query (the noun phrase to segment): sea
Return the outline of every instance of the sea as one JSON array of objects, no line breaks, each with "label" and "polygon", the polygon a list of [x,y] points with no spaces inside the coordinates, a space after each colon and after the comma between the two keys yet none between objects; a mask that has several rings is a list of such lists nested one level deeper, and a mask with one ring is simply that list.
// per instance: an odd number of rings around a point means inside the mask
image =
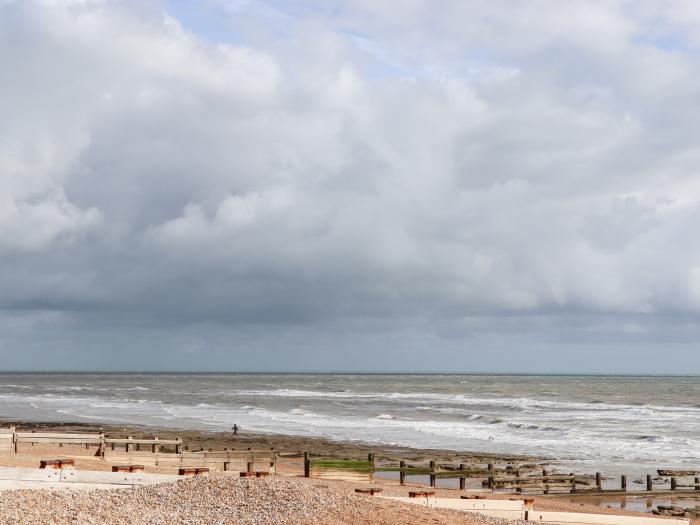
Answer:
[{"label": "sea", "polygon": [[482,375],[193,373],[0,373],[0,418],[25,420],[147,425],[194,430],[228,431],[234,423],[244,432],[313,436],[335,440],[476,452],[535,455],[555,459],[561,467],[579,471],[626,472],[633,473],[659,468],[700,469],[700,376]]}]

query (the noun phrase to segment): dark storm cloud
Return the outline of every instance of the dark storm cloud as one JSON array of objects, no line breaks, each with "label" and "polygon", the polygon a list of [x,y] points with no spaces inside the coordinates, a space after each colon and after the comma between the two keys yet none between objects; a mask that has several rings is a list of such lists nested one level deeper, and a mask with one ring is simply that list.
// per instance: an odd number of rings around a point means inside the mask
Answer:
[{"label": "dark storm cloud", "polygon": [[[319,368],[444,369],[450,359],[459,369],[562,369],[574,363],[561,355],[605,347],[620,370],[631,349],[670,345],[697,371],[700,363],[692,351],[700,305],[700,247],[695,233],[700,222],[698,163],[698,7],[681,1],[662,8],[655,3],[536,2],[527,4],[445,2],[438,11],[429,1],[325,3],[202,2],[194,19],[192,4],[118,1],[0,1],[0,321],[4,328],[0,346],[8,367],[129,368],[113,355],[141,356],[145,367],[158,368],[167,354],[174,368]],[[202,23],[208,13],[218,13],[210,33]],[[435,358],[430,364],[420,357],[427,348]]]}]

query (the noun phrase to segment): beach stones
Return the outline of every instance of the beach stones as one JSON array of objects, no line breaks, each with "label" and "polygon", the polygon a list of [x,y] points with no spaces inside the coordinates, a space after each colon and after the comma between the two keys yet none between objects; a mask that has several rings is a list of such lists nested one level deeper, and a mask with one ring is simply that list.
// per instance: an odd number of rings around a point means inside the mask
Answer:
[{"label": "beach stones", "polygon": [[352,489],[333,486],[321,490],[304,480],[271,478],[263,479],[213,475],[207,478],[189,477],[174,483],[167,483],[124,490],[81,492],[58,492],[29,490],[7,491],[0,499],[0,525],[13,525],[24,523],[35,525],[75,524],[86,525],[142,525],[237,524],[254,525],[273,524],[277,525],[362,523],[449,523],[453,525],[505,525],[506,521],[442,509],[427,508],[423,505],[408,505],[376,497],[361,496],[353,493]]},{"label": "beach stones", "polygon": [[676,506],[672,506],[658,505],[656,509],[652,510],[652,513],[656,515],[670,516],[673,517],[685,517],[687,512],[684,508]]}]

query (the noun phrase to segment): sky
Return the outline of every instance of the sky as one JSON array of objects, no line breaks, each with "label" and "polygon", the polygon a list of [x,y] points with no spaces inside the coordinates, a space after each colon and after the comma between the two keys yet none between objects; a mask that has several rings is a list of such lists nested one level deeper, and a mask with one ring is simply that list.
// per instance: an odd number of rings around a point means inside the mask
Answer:
[{"label": "sky", "polygon": [[696,1],[606,0],[465,1],[461,0],[0,0],[0,368],[6,370],[193,370],[700,373],[700,5]]}]

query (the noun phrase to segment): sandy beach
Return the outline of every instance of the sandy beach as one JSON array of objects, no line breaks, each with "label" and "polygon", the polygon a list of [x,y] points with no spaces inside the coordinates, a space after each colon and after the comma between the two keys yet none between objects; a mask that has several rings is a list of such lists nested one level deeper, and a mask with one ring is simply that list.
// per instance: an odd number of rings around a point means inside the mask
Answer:
[{"label": "sandy beach", "polygon": [[448,523],[470,525],[505,524],[509,521],[464,514],[454,511],[423,508],[370,497],[356,495],[346,488],[327,484],[320,485],[299,479],[249,479],[221,475],[209,478],[192,478],[174,483],[128,490],[84,492],[78,493],[36,491],[18,491],[4,494],[0,501],[0,524],[30,523],[45,525],[62,523],[81,524],[127,524],[142,525],[159,524],[168,525],[193,524],[303,524],[319,523],[330,524],[425,524]]},{"label": "sandy beach", "polygon": [[309,452],[319,456],[338,458],[355,458],[366,457],[368,452],[374,453],[377,460],[390,461],[408,460],[413,461],[426,461],[430,459],[440,461],[481,465],[491,462],[505,464],[511,462],[548,464],[547,459],[524,455],[478,453],[439,449],[428,449],[370,444],[360,442],[340,441],[312,437],[250,433],[242,430],[236,438],[229,432],[187,430],[142,426],[132,426],[68,422],[63,423],[7,420],[0,420],[0,425],[5,426],[13,425],[26,430],[61,432],[104,432],[114,437],[148,437],[156,435],[163,439],[181,437],[189,450],[221,450],[225,448],[244,449],[248,448],[259,449],[273,448],[285,452]]},{"label": "sandy beach", "polygon": [[[243,434],[235,438],[225,433],[169,430],[149,427],[130,427],[73,423],[34,423],[13,421],[24,430],[70,432],[102,431],[112,436],[159,436],[163,438],[181,436],[190,450],[234,448],[239,449],[272,447],[291,456],[278,462],[278,475],[261,479],[239,478],[236,473],[212,472],[209,478],[189,478],[173,483],[118,490],[99,490],[87,492],[28,490],[5,491],[0,499],[0,523],[75,524],[106,524],[263,523],[384,523],[388,524],[409,523],[503,524],[516,522],[447,510],[425,508],[353,493],[354,489],[365,485],[352,482],[303,478],[302,464],[292,453],[303,450],[334,458],[362,457],[370,448],[381,462],[411,458],[416,461],[434,459],[475,464],[537,461],[546,464],[541,458],[488,455],[439,450],[423,450],[400,447],[369,447],[365,444],[329,441],[290,436]],[[0,454],[0,466],[37,467],[41,459],[68,456],[76,458],[76,469],[89,471],[110,470],[111,464],[94,456],[94,450],[71,446],[59,447],[53,445],[29,446],[25,444],[14,454]],[[649,516],[643,513],[607,507],[604,503],[565,497],[536,496],[526,496],[534,500],[534,510]],[[414,484],[402,487],[396,481],[375,477],[372,486],[382,488],[383,496],[405,496]],[[462,492],[449,488],[436,488],[436,497],[459,498]],[[173,471],[164,467],[146,466],[146,472],[163,473]],[[510,500],[515,495],[495,494],[486,497]]]}]

